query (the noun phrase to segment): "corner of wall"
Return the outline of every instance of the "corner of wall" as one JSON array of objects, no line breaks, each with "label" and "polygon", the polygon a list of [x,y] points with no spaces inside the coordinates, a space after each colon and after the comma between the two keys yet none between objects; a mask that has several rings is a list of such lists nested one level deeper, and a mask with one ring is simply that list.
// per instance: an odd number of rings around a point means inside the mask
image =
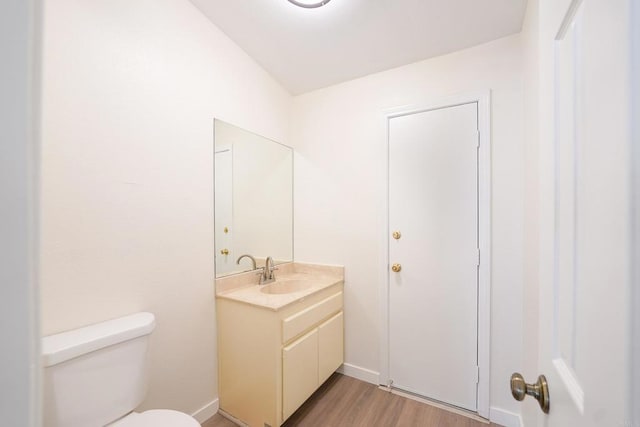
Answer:
[{"label": "corner of wall", "polygon": [[196,419],[199,423],[203,423],[212,417],[218,412],[219,408],[219,400],[220,399],[216,398],[199,409],[192,414],[192,417]]},{"label": "corner of wall", "polygon": [[337,371],[337,372],[347,376],[352,377],[371,384],[378,385],[380,384],[380,375],[379,373],[362,367],[347,363],[344,363]]}]

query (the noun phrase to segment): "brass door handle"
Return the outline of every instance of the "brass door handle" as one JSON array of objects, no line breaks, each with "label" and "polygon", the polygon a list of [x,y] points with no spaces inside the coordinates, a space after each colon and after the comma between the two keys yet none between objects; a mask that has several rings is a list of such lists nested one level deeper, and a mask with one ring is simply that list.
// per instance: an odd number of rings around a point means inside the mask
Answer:
[{"label": "brass door handle", "polygon": [[402,267],[401,268],[401,264],[396,264],[398,263],[394,264],[393,264],[391,268],[393,272],[400,272]]},{"label": "brass door handle", "polygon": [[521,401],[528,395],[533,396],[538,402],[542,410],[545,414],[549,413],[550,402],[548,386],[546,379],[544,375],[540,375],[536,383],[534,384],[527,384],[522,375],[518,373],[513,373],[510,380],[512,395],[516,400]]},{"label": "brass door handle", "polygon": [[226,249],[223,249],[219,252],[223,255],[227,255],[229,254],[229,250],[225,248]]}]

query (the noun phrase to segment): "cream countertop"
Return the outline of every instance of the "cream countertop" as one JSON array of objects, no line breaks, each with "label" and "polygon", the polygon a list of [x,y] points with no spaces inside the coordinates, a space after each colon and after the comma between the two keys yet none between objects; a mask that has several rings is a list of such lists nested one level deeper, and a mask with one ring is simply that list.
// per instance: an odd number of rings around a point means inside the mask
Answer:
[{"label": "cream countertop", "polygon": [[252,271],[216,279],[216,297],[237,301],[252,305],[277,311],[288,305],[301,300],[333,285],[344,283],[344,266],[329,266],[316,264],[286,263],[277,266],[276,275],[276,281],[272,283],[277,285],[280,281],[301,280],[307,282],[309,287],[298,291],[282,294],[271,294],[262,292],[266,285],[258,285],[258,279],[256,271]]}]

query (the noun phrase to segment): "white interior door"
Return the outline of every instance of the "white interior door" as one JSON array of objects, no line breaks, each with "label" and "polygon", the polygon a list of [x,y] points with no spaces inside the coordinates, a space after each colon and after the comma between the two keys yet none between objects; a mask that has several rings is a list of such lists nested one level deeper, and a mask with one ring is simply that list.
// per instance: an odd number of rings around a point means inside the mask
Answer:
[{"label": "white interior door", "polygon": [[402,270],[389,273],[389,375],[393,387],[473,411],[477,410],[478,348],[478,140],[478,106],[476,102],[397,117],[389,119],[389,232],[399,231],[400,239],[390,238],[389,264],[400,264]]},{"label": "white interior door", "polygon": [[219,275],[229,273],[236,270],[235,264],[235,254],[233,248],[233,223],[233,152],[231,146],[216,150],[215,155],[215,228],[216,274]]},{"label": "white interior door", "polygon": [[542,121],[548,118],[554,126],[541,134],[541,177],[540,342],[539,373],[545,375],[549,384],[550,414],[539,416],[540,424],[551,427],[582,426],[632,426],[629,417],[629,387],[630,349],[629,345],[630,239],[631,232],[630,203],[629,70],[628,29],[629,3],[625,0],[564,1],[545,1],[541,7],[542,41],[552,48],[553,59],[541,57],[542,64],[553,70],[550,78],[541,80],[541,90],[549,92],[547,103],[542,96]]}]

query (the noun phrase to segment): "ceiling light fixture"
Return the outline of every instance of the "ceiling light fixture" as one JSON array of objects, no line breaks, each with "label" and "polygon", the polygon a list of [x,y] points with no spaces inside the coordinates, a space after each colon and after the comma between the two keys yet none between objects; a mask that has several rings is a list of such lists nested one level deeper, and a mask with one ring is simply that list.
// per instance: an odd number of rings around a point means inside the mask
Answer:
[{"label": "ceiling light fixture", "polygon": [[305,8],[317,8],[322,6],[328,3],[330,0],[315,1],[297,0],[287,0],[291,3],[297,6]]}]

